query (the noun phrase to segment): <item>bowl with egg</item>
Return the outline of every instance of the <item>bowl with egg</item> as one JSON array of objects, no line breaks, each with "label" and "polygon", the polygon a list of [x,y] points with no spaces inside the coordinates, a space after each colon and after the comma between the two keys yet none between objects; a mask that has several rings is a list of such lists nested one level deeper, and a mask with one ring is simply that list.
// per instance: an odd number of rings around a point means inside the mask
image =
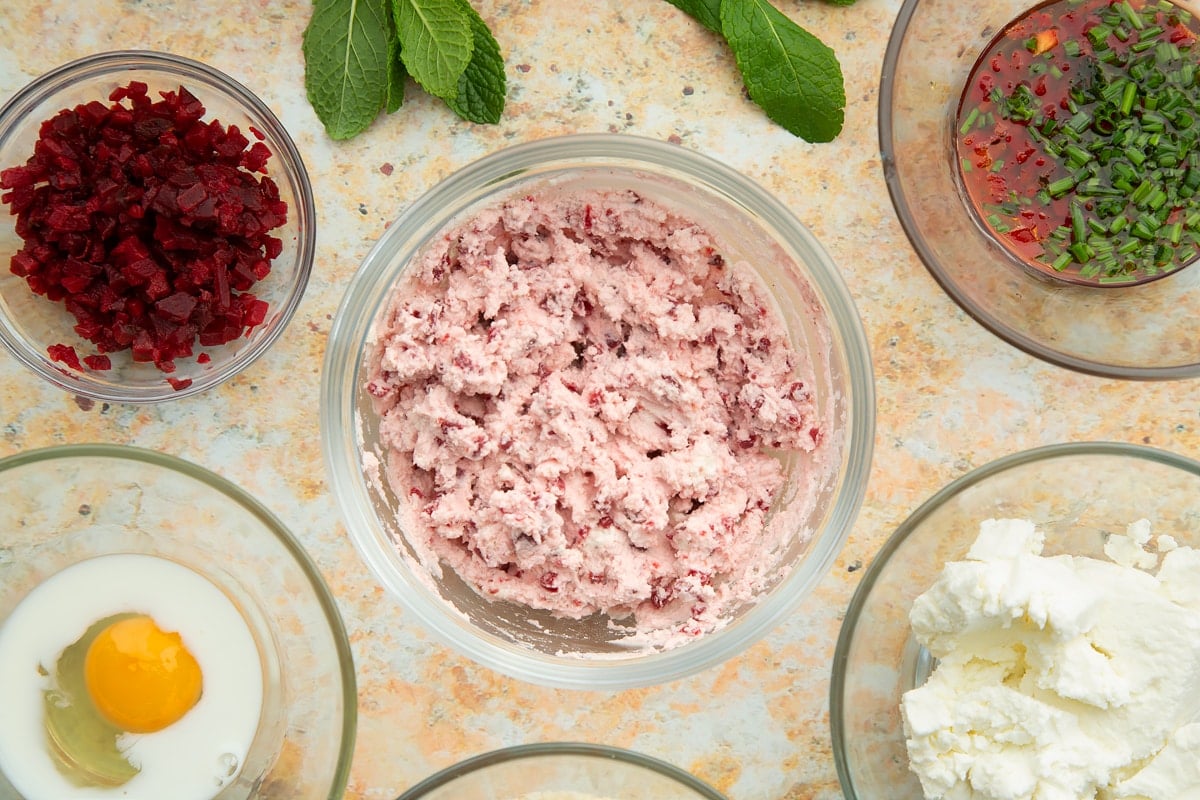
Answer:
[{"label": "bowl with egg", "polygon": [[965,5],[947,0],[905,0],[884,54],[879,105],[879,138],[885,179],[900,221],[919,258],[950,297],[983,326],[1011,344],[1046,361],[1089,374],[1132,379],[1171,379],[1200,375],[1200,322],[1188,310],[1200,296],[1200,270],[1192,269],[1200,253],[1200,162],[1195,155],[1200,115],[1200,84],[1196,79],[1200,29],[1193,0],[1058,0],[1041,4],[1004,0]]},{"label": "bowl with egg", "polygon": [[620,688],[673,680],[736,654],[789,614],[827,570],[853,524],[865,487],[873,439],[874,395],[868,348],[852,300],[829,256],[787,209],[748,178],[704,155],[666,143],[624,135],[575,135],[538,140],[499,151],[461,169],[418,199],[373,248],[352,281],[332,326],[322,380],[322,442],[333,488],[352,539],[379,582],[436,636],[484,665],[532,682],[576,688]]},{"label": "bowl with egg", "polygon": [[230,379],[266,352],[287,326],[307,287],[315,246],[315,205],[305,165],[287,130],[264,101],[232,77],[207,64],[165,52],[135,50],[96,53],[51,69],[8,97],[0,109],[0,344],[36,375],[73,394],[113,403],[156,403],[200,393]]},{"label": "bowl with egg", "polygon": [[0,691],[0,796],[39,800],[120,797],[169,797],[175,800],[245,800],[272,797],[329,800],[343,796],[355,737],[355,679],[347,638],[337,608],[317,568],[293,536],[265,507],[228,481],[180,459],[147,450],[109,445],[68,445],[20,453],[0,460],[0,484],[7,499],[0,515]]},{"label": "bowl with egg", "polygon": [[886,797],[904,800],[949,797],[1183,797],[1195,783],[1196,747],[1200,742],[1200,518],[1200,462],[1147,446],[1105,442],[1071,442],[1011,454],[959,477],[917,508],[888,539],[864,573],[846,613],[834,655],[830,701],[833,751],[843,791],[849,800]]},{"label": "bowl with egg", "polygon": [[689,800],[725,800],[724,795],[691,774],[665,761],[626,749],[592,743],[548,742],[512,746],[468,758],[433,775],[404,792],[397,800],[455,800],[487,797],[496,800]]}]

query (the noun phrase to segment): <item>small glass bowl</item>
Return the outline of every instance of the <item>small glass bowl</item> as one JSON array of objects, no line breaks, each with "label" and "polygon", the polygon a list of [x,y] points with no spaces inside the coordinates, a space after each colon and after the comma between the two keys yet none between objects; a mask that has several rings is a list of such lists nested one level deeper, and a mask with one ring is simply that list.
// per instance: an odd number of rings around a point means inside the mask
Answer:
[{"label": "small glass bowl", "polygon": [[[879,134],[884,176],[899,219],[918,256],[945,291],[967,313],[1001,339],[1038,358],[1083,373],[1123,379],[1175,379],[1200,375],[1200,317],[1191,311],[1200,303],[1200,269],[1194,263],[1165,277],[1135,286],[1088,287],[1041,276],[1010,254],[977,219],[962,188],[954,153],[955,116],[963,87],[976,60],[998,31],[1036,4],[1028,0],[990,0],[965,4],[954,0],[904,0],[884,55],[879,106]],[[1195,13],[1200,6],[1193,0],[1177,3]]]},{"label": "small glass bowl", "polygon": [[[80,561],[110,554],[144,554],[169,559],[188,567],[222,590],[241,612],[257,644],[264,674],[263,707],[258,729],[239,776],[218,795],[218,800],[288,797],[297,800],[336,800],[344,795],[354,748],[357,706],[355,673],[346,632],[333,598],[315,565],[289,531],[262,505],[230,482],[188,462],[152,451],[113,445],[68,445],[30,451],[0,459],[0,531],[0,626],[25,596],[47,578]],[[20,796],[0,772],[0,797]]]},{"label": "small glass bowl", "polygon": [[[599,134],[556,137],[510,147],[467,166],[423,196],[385,232],[354,277],[332,325],[322,379],[320,433],[334,493],[356,547],[380,583],[438,638],[485,666],[534,683],[571,688],[616,689],[662,683],[699,671],[742,651],[790,613],[825,574],[849,533],[864,494],[873,442],[874,390],[867,342],[852,301],[833,263],[807,230],[778,201],[748,179],[716,161],[681,147],[628,135]],[[415,254],[446,227],[515,194],[546,187],[632,190],[677,209],[714,232],[733,258],[754,264],[774,296],[793,344],[814,354],[819,418],[825,420],[831,465],[813,490],[801,489],[804,480],[796,458],[784,458],[787,479],[774,509],[794,532],[776,559],[783,576],[765,586],[757,598],[734,609],[724,626],[669,649],[627,641],[629,631],[603,614],[572,621],[514,603],[487,601],[448,568],[437,578],[424,566],[398,521],[399,498],[365,466],[378,458],[378,419],[365,380],[371,328]]]},{"label": "small glass bowl", "polygon": [[[36,374],[68,392],[106,402],[151,403],[193,395],[221,383],[251,364],[278,338],[295,312],[308,282],[315,248],[315,207],[308,174],[292,139],[272,111],[243,85],[211,67],[173,54],[146,51],[113,51],[85,57],[49,71],[17,92],[0,110],[0,169],[23,165],[31,155],[42,123],[63,109],[92,101],[106,102],[111,91],[134,80],[148,83],[150,98],[157,100],[159,91],[175,91],[183,84],[206,108],[205,120],[218,120],[225,126],[235,125],[254,143],[256,130],[272,153],[266,169],[288,206],[288,221],[270,234],[282,240],[283,250],[272,262],[270,274],[251,288],[252,293],[269,304],[266,320],[245,335],[218,347],[196,347],[194,356],[175,360],[176,370],[168,375],[151,363],[134,363],[128,350],[109,354],[112,364],[109,370],[75,369],[50,358],[46,348],[59,343],[74,346],[80,357],[95,352],[95,346],[74,331],[75,319],[62,304],[33,293],[24,279],[11,273],[8,260],[23,245],[7,206],[0,206],[0,342]],[[207,364],[196,357],[206,353]]]},{"label": "small glass bowl", "polygon": [[576,743],[540,743],[509,747],[470,758],[449,767],[424,780],[401,795],[397,800],[547,800],[721,800],[724,796],[692,775],[666,762],[631,751],[603,745]]},{"label": "small glass bowl", "polygon": [[1107,560],[1103,544],[1110,533],[1123,534],[1129,524],[1147,518],[1154,534],[1171,534],[1181,546],[1200,547],[1200,463],[1161,450],[1122,443],[1090,442],[1045,446],[1000,458],[953,481],[917,508],[889,538],[865,572],[845,615],[833,659],[830,704],[833,755],[846,800],[924,800],[922,789],[909,764],[900,711],[901,694],[923,683],[933,663],[929,654],[913,637],[908,617],[915,598],[931,586],[947,562],[962,559],[978,535],[980,523],[990,517],[1032,520],[1045,534],[1045,555],[1065,553]]}]

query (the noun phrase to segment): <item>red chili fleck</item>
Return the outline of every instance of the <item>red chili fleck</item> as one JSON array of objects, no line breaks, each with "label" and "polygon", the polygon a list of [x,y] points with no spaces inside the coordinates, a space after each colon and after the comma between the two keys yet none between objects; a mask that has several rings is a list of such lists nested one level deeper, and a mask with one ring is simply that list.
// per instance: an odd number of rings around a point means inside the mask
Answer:
[{"label": "red chili fleck", "polygon": [[1036,231],[1028,227],[1018,227],[1011,230],[1008,234],[1015,240],[1022,243],[1032,243],[1038,240]]}]

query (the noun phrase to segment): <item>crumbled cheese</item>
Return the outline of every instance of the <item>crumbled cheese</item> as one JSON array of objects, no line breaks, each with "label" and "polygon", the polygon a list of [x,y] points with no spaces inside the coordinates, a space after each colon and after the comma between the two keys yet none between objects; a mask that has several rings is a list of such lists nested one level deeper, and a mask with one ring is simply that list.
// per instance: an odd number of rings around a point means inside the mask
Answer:
[{"label": "crumbled cheese", "polygon": [[1153,568],[1159,557],[1145,548],[1151,541],[1149,522],[1138,521],[1123,535],[1110,535],[1104,549],[1111,561],[1067,555],[1043,556],[1044,535],[1031,523],[1019,520],[987,520],[964,561],[948,563],[934,585],[915,601],[909,617],[916,637],[938,661],[926,684],[904,694],[901,707],[911,764],[929,800],[1077,800],[1100,797],[1160,800],[1200,799],[1200,725],[1189,725],[1200,710],[1200,552],[1183,546],[1168,550],[1157,576],[1138,568]]}]

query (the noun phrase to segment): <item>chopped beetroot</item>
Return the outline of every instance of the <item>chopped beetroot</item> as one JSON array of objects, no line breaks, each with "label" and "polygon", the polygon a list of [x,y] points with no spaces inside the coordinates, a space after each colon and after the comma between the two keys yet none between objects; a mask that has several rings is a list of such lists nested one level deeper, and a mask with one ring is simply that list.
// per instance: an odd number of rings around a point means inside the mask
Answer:
[{"label": "chopped beetroot", "polygon": [[61,344],[55,344],[48,347],[48,354],[52,360],[66,365],[76,370],[81,370],[82,368],[78,354],[72,346]]},{"label": "chopped beetroot", "polygon": [[[64,305],[76,320],[74,332],[94,344],[99,353],[85,356],[82,362],[95,371],[112,368],[107,353],[129,350],[134,361],[153,363],[165,373],[175,371],[175,359],[192,355],[196,344],[212,348],[241,337],[266,319],[269,305],[250,291],[270,273],[272,261],[282,253],[282,240],[269,234],[286,223],[288,210],[275,182],[264,174],[271,155],[260,131],[249,128],[253,141],[234,126],[204,120],[205,106],[183,86],[152,99],[145,83],[134,81],[111,92],[107,103],[96,100],[65,109],[42,123],[33,154],[24,164],[0,170],[0,202],[7,203],[24,246],[10,260],[11,273],[24,278],[32,291]],[[75,370],[83,369],[77,352],[66,344],[50,345],[49,357]],[[189,379],[168,379],[177,390],[190,385]],[[208,364],[208,354],[196,360]]]}]

